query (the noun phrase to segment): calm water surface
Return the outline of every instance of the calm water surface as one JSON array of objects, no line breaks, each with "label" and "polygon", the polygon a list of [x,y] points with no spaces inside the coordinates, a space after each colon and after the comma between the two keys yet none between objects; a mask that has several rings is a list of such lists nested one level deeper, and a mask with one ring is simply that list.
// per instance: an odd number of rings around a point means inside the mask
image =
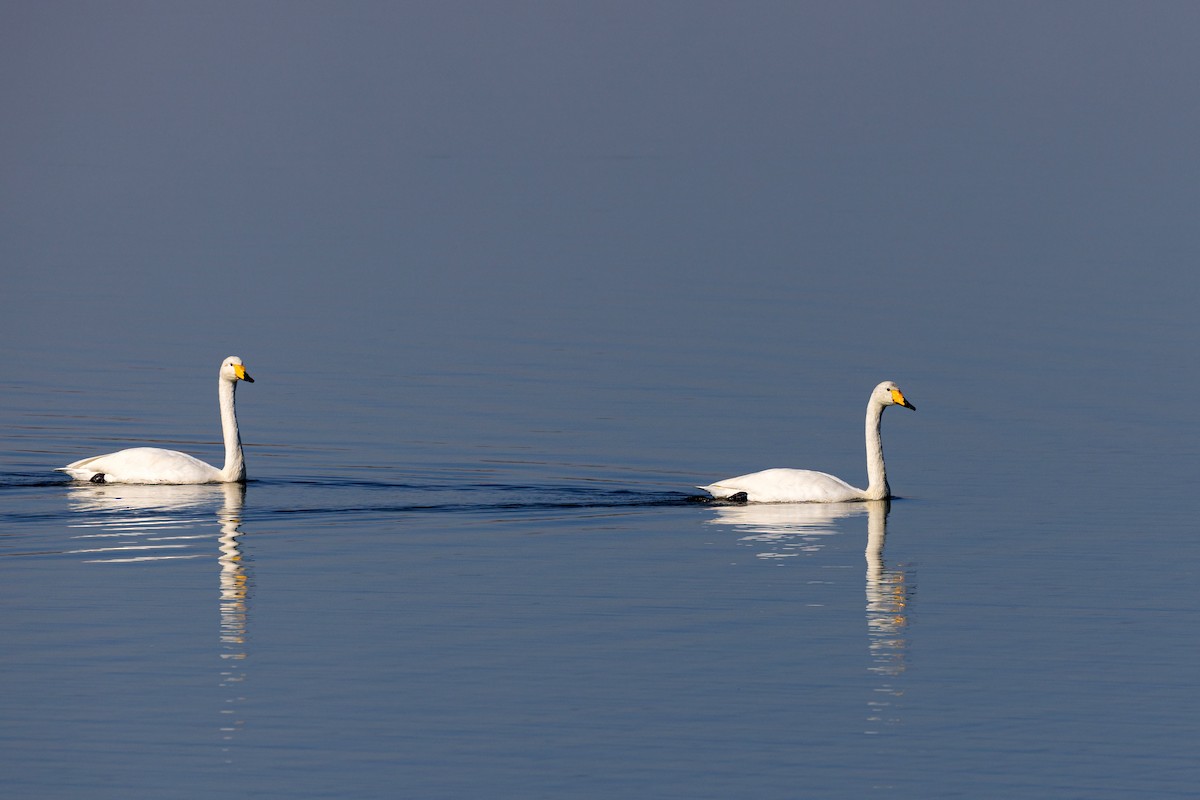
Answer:
[{"label": "calm water surface", "polygon": [[[403,4],[199,4],[13,5],[0,29],[0,275],[0,796],[18,798],[984,798],[1195,798],[1200,781],[1197,441],[1197,225],[1196,11],[1189,4],[659,4]],[[221,459],[214,374],[228,354],[243,356],[256,382],[237,391],[250,480],[245,487],[73,486],[52,469],[82,457],[148,443]],[[808,467],[865,482],[862,425],[869,389],[893,378],[920,410],[885,413],[891,504],[743,507],[696,502],[692,486],[770,466]]]},{"label": "calm water surface", "polygon": [[[394,406],[381,402],[390,382],[358,384],[364,411],[347,427],[386,433],[336,447],[341,416],[283,402],[303,381],[249,360],[258,382],[238,392],[252,479],[245,487],[72,486],[46,470],[139,432],[217,460],[213,398],[127,420],[121,408],[158,392],[150,383],[134,398],[93,374],[78,394],[52,391],[67,376],[42,374],[46,403],[18,410],[7,437],[2,546],[5,654],[3,756],[8,783],[19,796],[189,797],[235,791],[266,797],[503,796],[970,796],[993,791],[1059,797],[1186,796],[1195,777],[1194,544],[1187,503],[1113,497],[1130,478],[1093,466],[1095,488],[1076,501],[1039,485],[1058,462],[1017,463],[1044,441],[1039,433],[980,433],[964,444],[962,413],[946,410],[946,384],[905,382],[920,411],[885,414],[885,441],[899,499],[885,503],[746,507],[695,502],[690,485],[721,473],[688,468],[722,457],[739,469],[754,457],[691,405],[690,421],[637,428],[648,446],[622,457],[620,436],[587,435],[601,420],[513,422],[486,443],[455,439],[433,421],[418,432],[403,399],[442,393],[442,380],[412,376]],[[861,423],[856,403],[844,413],[814,409],[828,429],[828,459],[857,480]],[[825,437],[772,401],[798,450],[816,451]],[[727,403],[719,370],[692,380],[715,407]],[[576,410],[541,398],[537,410],[565,418]],[[986,472],[967,453],[981,443],[993,454]],[[530,380],[552,382],[559,365],[547,354],[547,372]],[[215,361],[194,384],[207,396]],[[172,440],[164,431],[175,426],[197,438]],[[480,374],[478,391],[504,376]],[[637,425],[605,416],[617,432]]]}]

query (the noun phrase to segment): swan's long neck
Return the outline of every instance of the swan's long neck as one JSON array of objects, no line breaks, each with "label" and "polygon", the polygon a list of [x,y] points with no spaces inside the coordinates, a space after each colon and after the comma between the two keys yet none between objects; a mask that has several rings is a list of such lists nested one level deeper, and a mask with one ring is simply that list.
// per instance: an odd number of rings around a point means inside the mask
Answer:
[{"label": "swan's long neck", "polygon": [[245,469],[242,445],[235,410],[235,400],[236,382],[221,378],[219,382],[219,400],[222,428],[225,450],[225,463],[222,471],[225,482],[235,481],[239,482],[245,480]]},{"label": "swan's long neck", "polygon": [[884,406],[872,399],[868,404],[865,422],[865,435],[868,479],[869,483],[864,495],[867,500],[882,500],[890,497],[890,488],[887,481],[881,438],[881,422]]}]

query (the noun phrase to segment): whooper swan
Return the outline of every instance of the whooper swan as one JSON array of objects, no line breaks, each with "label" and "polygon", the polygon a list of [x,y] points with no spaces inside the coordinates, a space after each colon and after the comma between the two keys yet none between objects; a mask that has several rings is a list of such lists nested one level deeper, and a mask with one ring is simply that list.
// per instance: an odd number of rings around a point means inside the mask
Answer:
[{"label": "whooper swan", "polygon": [[771,469],[718,481],[710,485],[698,487],[712,494],[715,498],[751,502],[775,503],[794,502],[840,502],[864,500],[882,500],[891,496],[886,474],[880,433],[882,414],[886,407],[896,405],[915,410],[894,382],[886,381],[876,386],[872,392],[866,410],[865,429],[867,464],[869,483],[865,490],[856,488],[834,476],[817,471],[794,469]]},{"label": "whooper swan", "polygon": [[231,356],[222,361],[219,373],[219,402],[225,450],[225,465],[221,470],[185,453],[160,448],[138,447],[80,460],[55,470],[66,473],[76,480],[97,483],[161,484],[193,484],[243,482],[246,476],[243,453],[235,410],[236,381],[254,382],[239,357]]}]

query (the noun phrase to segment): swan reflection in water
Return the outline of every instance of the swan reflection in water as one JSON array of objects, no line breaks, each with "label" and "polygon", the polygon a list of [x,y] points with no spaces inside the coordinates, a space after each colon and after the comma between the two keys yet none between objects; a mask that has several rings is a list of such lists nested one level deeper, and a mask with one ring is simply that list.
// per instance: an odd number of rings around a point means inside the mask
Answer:
[{"label": "swan reflection in water", "polygon": [[226,662],[221,672],[220,688],[228,693],[225,699],[226,705],[220,712],[222,716],[221,734],[227,745],[244,726],[244,718],[238,707],[245,700],[241,685],[246,681],[244,667],[239,663],[247,658],[248,578],[238,540],[242,533],[240,529],[246,486],[240,483],[222,484],[225,501],[217,513],[221,535],[219,539],[220,589],[220,619],[221,659]]},{"label": "swan reflection in water", "polygon": [[204,529],[211,525],[213,506],[226,501],[225,489],[244,488],[240,485],[134,485],[85,483],[71,485],[68,491],[68,503],[71,510],[87,516],[70,527],[82,531],[74,537],[87,546],[65,552],[70,554],[87,556],[92,562],[119,563],[204,558],[212,555],[204,543],[211,540],[211,532]]},{"label": "swan reflection in water", "polygon": [[879,733],[881,726],[898,724],[900,720],[893,706],[904,693],[894,680],[906,671],[907,630],[913,585],[905,570],[901,566],[887,567],[883,559],[886,536],[886,524],[890,501],[873,501],[868,518],[868,543],[865,551],[866,565],[866,612],[871,663],[869,670],[882,681],[875,688],[868,723],[872,726],[867,733]]},{"label": "swan reflection in water", "polygon": [[714,506],[715,518],[708,523],[727,525],[744,534],[739,541],[764,550],[755,554],[761,559],[783,559],[814,554],[823,547],[828,536],[843,533],[838,527],[839,520],[867,514],[867,535],[865,552],[866,617],[870,658],[868,671],[878,679],[868,717],[869,733],[878,733],[882,726],[896,724],[899,720],[893,707],[903,693],[894,681],[906,668],[908,614],[913,588],[905,570],[898,566],[888,568],[883,559],[890,501],[879,500],[848,503],[793,503]]},{"label": "swan reflection in water", "polygon": [[812,555],[824,547],[826,537],[844,533],[835,526],[838,520],[848,517],[863,514],[871,503],[863,502],[841,503],[753,503],[712,507],[716,515],[709,523],[727,525],[744,534],[739,541],[756,548],[766,547],[755,555],[761,560],[777,560]]},{"label": "swan reflection in water", "polygon": [[218,529],[220,656],[222,663],[220,686],[227,695],[222,709],[221,736],[228,743],[245,724],[236,706],[244,700],[239,691],[246,675],[240,664],[246,657],[249,582],[239,543],[246,488],[242,483],[192,485],[87,484],[71,485],[67,499],[72,511],[89,515],[85,521],[72,526],[85,532],[77,535],[90,546],[69,551],[96,563],[138,563],[211,557],[211,511],[215,504]]}]

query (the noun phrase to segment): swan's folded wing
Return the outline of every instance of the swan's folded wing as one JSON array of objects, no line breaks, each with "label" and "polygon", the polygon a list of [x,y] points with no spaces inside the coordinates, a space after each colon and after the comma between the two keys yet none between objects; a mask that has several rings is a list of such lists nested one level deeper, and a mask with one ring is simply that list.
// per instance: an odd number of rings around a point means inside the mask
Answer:
[{"label": "swan's folded wing", "polygon": [[728,498],[744,491],[749,502],[844,502],[864,499],[864,491],[856,488],[834,476],[819,471],[777,468],[721,480],[707,486],[698,487],[718,498]]},{"label": "swan's folded wing", "polygon": [[92,480],[101,474],[105,483],[161,484],[184,484],[218,482],[222,480],[221,471],[185,453],[159,448],[140,447],[80,460],[57,470],[67,473],[77,480]]}]

